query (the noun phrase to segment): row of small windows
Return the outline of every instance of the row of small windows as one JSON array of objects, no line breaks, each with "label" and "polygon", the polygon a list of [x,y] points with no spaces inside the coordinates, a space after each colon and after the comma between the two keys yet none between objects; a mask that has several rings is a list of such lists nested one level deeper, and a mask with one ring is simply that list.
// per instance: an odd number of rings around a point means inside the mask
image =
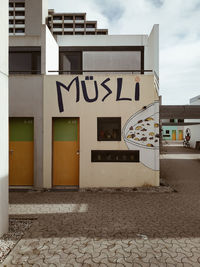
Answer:
[{"label": "row of small windows", "polygon": [[9,11],[9,16],[25,16],[25,11]]},{"label": "row of small windows", "polygon": [[[84,24],[75,24],[75,26],[74,24],[75,28],[85,28]],[[53,24],[53,28],[62,28],[63,26],[62,24]],[[65,24],[64,23],[64,28],[73,28],[73,24]],[[95,24],[86,24],[86,28],[95,28]]]},{"label": "row of small windows", "polygon": [[25,20],[9,20],[9,24],[12,25],[15,23],[16,24],[23,24],[24,25],[25,24]]},{"label": "row of small windows", "polygon": [[18,33],[25,33],[25,29],[21,28],[16,28],[18,29],[14,28],[16,29],[10,28],[9,31],[9,33],[15,33],[13,32]]},{"label": "row of small windows", "polygon": [[[62,19],[67,20],[75,20],[73,19],[78,20],[83,20],[86,18],[83,16],[53,16],[53,20],[64,20]],[[49,17],[48,20],[51,20],[51,17]]]},{"label": "row of small windows", "polygon": [[15,7],[25,7],[25,3],[23,2],[17,2],[13,3],[15,2],[10,2],[9,5],[9,7],[12,7],[10,8]]}]

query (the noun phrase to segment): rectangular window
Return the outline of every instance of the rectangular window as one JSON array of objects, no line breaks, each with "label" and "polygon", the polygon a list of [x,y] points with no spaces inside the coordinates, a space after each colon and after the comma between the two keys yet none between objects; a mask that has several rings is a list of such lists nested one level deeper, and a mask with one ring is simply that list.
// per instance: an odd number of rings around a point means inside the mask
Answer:
[{"label": "rectangular window", "polygon": [[168,130],[166,130],[166,134],[169,134],[171,132]]},{"label": "rectangular window", "polygon": [[84,24],[77,24],[76,23],[75,28],[84,28]]},{"label": "rectangular window", "polygon": [[86,24],[86,28],[95,28],[95,24]]},{"label": "rectangular window", "polygon": [[75,20],[84,20],[84,16],[75,16]]},{"label": "rectangular window", "polygon": [[25,12],[23,11],[15,11],[15,16],[25,16]]},{"label": "rectangular window", "polygon": [[174,123],[174,119],[170,119],[170,123]]},{"label": "rectangular window", "polygon": [[100,117],[98,118],[97,119],[97,140],[100,141],[121,141],[121,118],[119,117]]},{"label": "rectangular window", "polygon": [[139,151],[133,150],[92,150],[91,153],[91,162],[139,162]]},{"label": "rectangular window", "polygon": [[73,20],[73,16],[64,16],[64,20]]},{"label": "rectangular window", "polygon": [[15,3],[15,7],[25,7],[25,3]]},{"label": "rectangular window", "polygon": [[72,28],[73,30],[73,24],[64,24],[64,28]]},{"label": "rectangular window", "polygon": [[9,55],[9,72],[12,74],[20,73],[31,74],[40,74],[41,72],[41,52],[33,51],[35,52],[10,52]]},{"label": "rectangular window", "polygon": [[15,20],[15,24],[25,24],[25,20]]},{"label": "rectangular window", "polygon": [[[80,52],[60,52],[60,70],[63,71],[61,70],[65,71],[63,74],[67,72],[68,71],[72,74],[81,74],[80,70],[82,70],[82,53]],[[62,74],[62,72],[60,73]]]},{"label": "rectangular window", "polygon": [[53,20],[62,20],[62,16],[55,16],[54,15]]}]

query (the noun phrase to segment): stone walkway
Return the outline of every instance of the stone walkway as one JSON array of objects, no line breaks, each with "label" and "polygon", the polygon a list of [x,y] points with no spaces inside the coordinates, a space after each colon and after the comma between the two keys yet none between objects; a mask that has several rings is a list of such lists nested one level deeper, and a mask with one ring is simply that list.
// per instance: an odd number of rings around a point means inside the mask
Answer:
[{"label": "stone walkway", "polygon": [[12,217],[37,218],[30,229],[20,241],[4,262],[4,266],[106,266],[152,266],[200,266],[200,160],[179,160],[161,159],[162,172],[161,176],[166,178],[167,182],[176,189],[178,193],[164,193],[136,192],[126,193],[122,192],[104,193],[80,192],[44,192],[40,193],[12,192],[10,198]]}]

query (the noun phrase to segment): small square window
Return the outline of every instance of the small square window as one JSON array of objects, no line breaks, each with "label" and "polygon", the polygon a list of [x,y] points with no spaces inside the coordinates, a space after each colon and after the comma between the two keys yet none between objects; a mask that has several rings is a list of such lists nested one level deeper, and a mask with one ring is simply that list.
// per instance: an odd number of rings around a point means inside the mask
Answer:
[{"label": "small square window", "polygon": [[121,141],[121,118],[119,117],[100,117],[102,118],[97,118],[97,140],[100,141]]},{"label": "small square window", "polygon": [[170,133],[169,130],[166,130],[166,134],[169,134]]}]

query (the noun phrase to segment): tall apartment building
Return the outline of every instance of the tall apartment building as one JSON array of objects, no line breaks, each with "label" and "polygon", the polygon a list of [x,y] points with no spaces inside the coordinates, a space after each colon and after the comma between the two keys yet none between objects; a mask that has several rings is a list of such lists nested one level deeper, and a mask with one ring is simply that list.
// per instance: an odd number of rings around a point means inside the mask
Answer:
[{"label": "tall apartment building", "polygon": [[[64,13],[61,20],[61,33],[55,38],[46,24],[48,17],[48,8],[45,1],[39,0],[26,0],[25,5],[25,36],[10,36],[10,76],[9,80],[10,92],[9,100],[10,106],[10,186],[33,186],[37,188],[59,188],[64,186],[87,187],[124,187],[141,186],[145,184],[159,185],[159,140],[158,136],[159,124],[159,94],[158,87],[159,65],[158,25],[154,25],[150,35],[92,35],[63,34]],[[37,12],[37,19],[32,15],[26,20],[27,12],[32,12],[26,8],[32,4]],[[76,15],[73,15],[73,29],[77,22]],[[26,24],[32,16],[32,20],[29,29]],[[84,16],[82,24],[87,24]]]},{"label": "tall apartment building", "polygon": [[0,90],[1,94],[0,101],[0,122],[1,126],[0,135],[0,237],[8,231],[8,1],[6,0],[1,1],[0,16],[0,34],[1,38],[0,47]]},{"label": "tall apartment building", "polygon": [[104,35],[108,34],[108,30],[106,29],[98,29],[97,26],[97,21],[87,21],[86,18],[86,13],[54,13],[54,10],[49,10],[49,16],[48,14],[47,24],[50,30],[53,34],[54,35]]}]

